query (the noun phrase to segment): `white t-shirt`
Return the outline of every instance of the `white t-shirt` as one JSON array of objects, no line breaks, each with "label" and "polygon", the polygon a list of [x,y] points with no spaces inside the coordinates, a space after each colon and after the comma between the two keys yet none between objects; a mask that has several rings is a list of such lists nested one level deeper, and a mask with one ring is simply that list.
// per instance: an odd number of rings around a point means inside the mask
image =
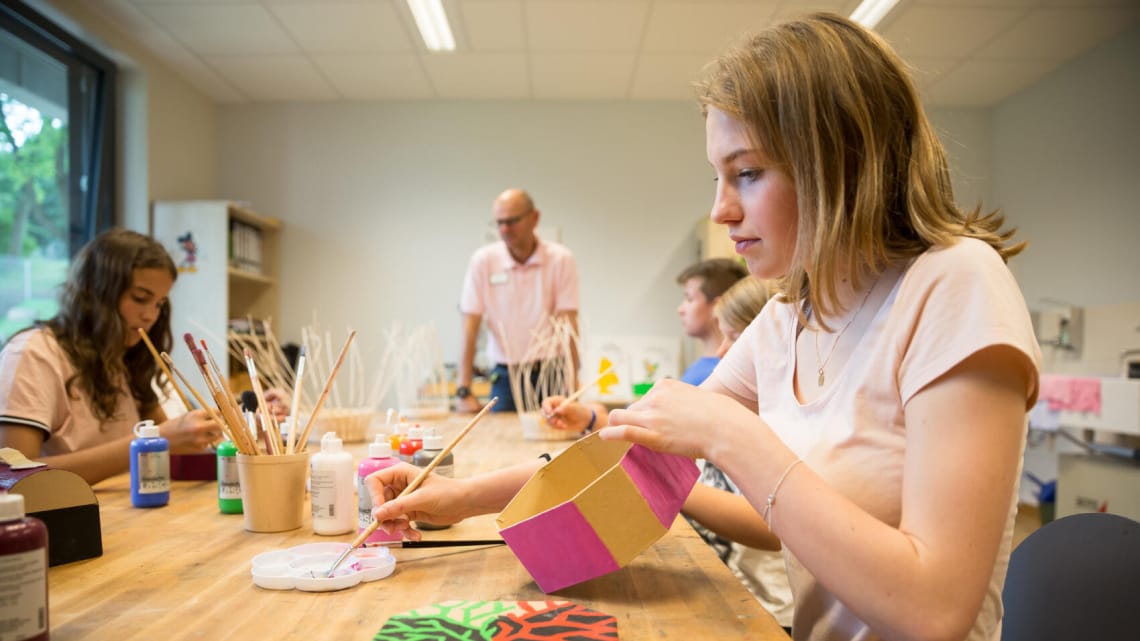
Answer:
[{"label": "white t-shirt", "polygon": [[[912,396],[972,354],[993,345],[1013,346],[1031,374],[1026,392],[1026,411],[1032,407],[1037,395],[1040,352],[1024,300],[1015,280],[995,250],[980,240],[963,238],[952,247],[931,249],[909,263],[832,385],[816,400],[803,405],[796,397],[793,384],[797,315],[794,306],[775,302],[766,306],[728,353],[711,376],[734,394],[757,402],[759,416],[817,474],[854,503],[884,523],[897,527],[900,523],[906,428],[903,409]],[[795,603],[793,632],[797,640],[876,640],[876,635],[808,572],[784,546]],[[1001,593],[1009,558],[1017,495],[1012,493],[1004,534],[982,608],[968,638],[973,641],[996,639],[1000,633]]]}]

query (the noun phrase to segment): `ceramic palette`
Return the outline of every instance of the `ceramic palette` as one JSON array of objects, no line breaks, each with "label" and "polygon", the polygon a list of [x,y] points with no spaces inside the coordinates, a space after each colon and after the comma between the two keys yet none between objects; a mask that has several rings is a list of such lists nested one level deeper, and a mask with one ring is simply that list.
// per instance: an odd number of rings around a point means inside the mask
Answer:
[{"label": "ceramic palette", "polygon": [[362,548],[353,551],[329,578],[325,576],[327,570],[340,554],[349,548],[349,543],[322,542],[305,544],[286,549],[262,553],[253,558],[251,564],[251,574],[254,584],[264,589],[277,590],[295,589],[312,592],[336,591],[352,587],[362,582],[369,582],[388,577],[394,570],[396,559],[386,547]]}]

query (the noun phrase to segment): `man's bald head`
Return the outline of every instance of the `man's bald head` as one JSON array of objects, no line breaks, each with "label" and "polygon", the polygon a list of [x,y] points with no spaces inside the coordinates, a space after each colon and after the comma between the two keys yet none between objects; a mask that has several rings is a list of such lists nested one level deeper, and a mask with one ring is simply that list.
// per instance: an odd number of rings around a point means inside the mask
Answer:
[{"label": "man's bald head", "polygon": [[524,262],[534,251],[537,245],[537,238],[534,232],[540,216],[529,194],[522,189],[512,188],[504,191],[495,199],[493,206],[494,219],[501,239],[504,241],[513,257],[519,262]]}]

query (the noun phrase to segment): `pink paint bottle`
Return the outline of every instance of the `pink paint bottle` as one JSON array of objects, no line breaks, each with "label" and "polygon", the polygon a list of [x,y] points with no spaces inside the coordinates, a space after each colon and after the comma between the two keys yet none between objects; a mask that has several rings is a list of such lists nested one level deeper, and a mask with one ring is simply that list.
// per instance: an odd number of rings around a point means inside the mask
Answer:
[{"label": "pink paint bottle", "polygon": [[[399,463],[398,459],[392,456],[392,449],[385,435],[377,435],[375,441],[369,445],[369,457],[361,461],[358,466],[357,480],[358,508],[358,533],[369,527],[372,521],[372,497],[364,479],[374,472],[390,467]],[[363,542],[366,544],[399,541],[403,538],[400,533],[388,534],[379,528]]]},{"label": "pink paint bottle", "polygon": [[0,493],[0,596],[0,638],[24,641],[49,641],[47,572],[48,568],[47,528],[39,519],[25,516],[24,498],[21,494]]}]

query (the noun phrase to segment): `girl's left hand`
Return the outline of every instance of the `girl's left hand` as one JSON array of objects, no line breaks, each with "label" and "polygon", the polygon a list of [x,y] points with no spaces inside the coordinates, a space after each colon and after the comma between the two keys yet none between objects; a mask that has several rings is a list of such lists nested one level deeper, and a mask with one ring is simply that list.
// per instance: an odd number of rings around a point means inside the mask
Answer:
[{"label": "girl's left hand", "polygon": [[662,379],[640,400],[623,410],[614,410],[609,415],[609,426],[599,431],[602,438],[608,440],[625,440],[662,452],[693,458],[710,458],[710,445],[719,441],[722,435],[742,434],[742,430],[753,430],[762,423],[754,413],[730,397],[671,379]]}]

